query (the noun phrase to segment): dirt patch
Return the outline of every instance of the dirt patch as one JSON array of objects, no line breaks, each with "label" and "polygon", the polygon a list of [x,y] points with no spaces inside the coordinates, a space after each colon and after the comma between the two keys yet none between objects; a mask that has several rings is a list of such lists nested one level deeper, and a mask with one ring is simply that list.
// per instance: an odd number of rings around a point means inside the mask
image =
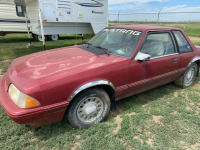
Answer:
[{"label": "dirt patch", "polygon": [[151,139],[149,139],[145,142],[148,142],[146,143],[152,146],[153,146],[153,140]]},{"label": "dirt patch", "polygon": [[177,114],[179,112],[175,111],[174,110],[173,114]]},{"label": "dirt patch", "polygon": [[196,104],[193,102],[189,103],[193,106]]},{"label": "dirt patch", "polygon": [[178,97],[178,93],[176,91],[174,94],[174,97]]},{"label": "dirt patch", "polygon": [[137,115],[136,114],[135,112],[131,112],[133,113],[125,114],[130,117],[133,115]]},{"label": "dirt patch", "polygon": [[153,121],[156,123],[161,124],[159,125],[163,126],[165,125],[159,120],[164,117],[162,116],[154,116],[153,114]]},{"label": "dirt patch", "polygon": [[145,104],[141,106],[143,107],[141,108],[145,108],[147,105],[147,104]]},{"label": "dirt patch", "polygon": [[80,142],[75,142],[72,148],[70,149],[74,150],[79,146],[81,145]]},{"label": "dirt patch", "polygon": [[191,149],[199,150],[200,148],[200,143],[197,143],[191,146],[193,148]]},{"label": "dirt patch", "polygon": [[190,106],[186,106],[186,109],[189,110],[193,111],[193,110]]},{"label": "dirt patch", "polygon": [[38,139],[37,138],[33,138],[28,140],[30,142],[34,142]]},{"label": "dirt patch", "polygon": [[200,84],[196,84],[195,83],[194,88],[196,88],[200,89]]},{"label": "dirt patch", "polygon": [[140,136],[134,136],[134,139],[138,139],[143,145],[143,139],[140,138]]},{"label": "dirt patch", "polygon": [[115,118],[115,122],[117,125],[117,126],[113,131],[114,135],[115,133],[116,135],[121,128],[121,126],[122,118],[119,116],[121,115],[117,115]]},{"label": "dirt patch", "polygon": [[114,118],[115,117],[120,113],[124,111],[124,109],[123,105],[119,105],[121,106],[116,106],[116,110],[118,111],[113,110],[109,112],[109,118]]},{"label": "dirt patch", "polygon": [[180,141],[182,147],[186,149],[189,149],[186,145],[184,141]]},{"label": "dirt patch", "polygon": [[124,146],[127,146],[126,150],[127,149],[128,150],[132,150],[132,146],[131,148],[130,145],[127,144],[123,139],[117,138]]},{"label": "dirt patch", "polygon": [[193,42],[200,42],[200,37],[193,37],[189,36],[189,39]]},{"label": "dirt patch", "polygon": [[0,63],[8,63],[9,61],[9,63],[13,61],[12,59],[7,59],[0,61]]},{"label": "dirt patch", "polygon": [[33,132],[32,131],[28,131],[29,134],[33,134]]},{"label": "dirt patch", "polygon": [[188,94],[186,94],[186,100],[189,101]]},{"label": "dirt patch", "polygon": [[[79,146],[82,144],[79,142],[75,142],[71,149],[74,150]],[[80,139],[80,135],[76,135],[76,139],[80,140],[78,139]]]},{"label": "dirt patch", "polygon": [[76,139],[80,139],[80,135],[78,135],[77,134]]}]

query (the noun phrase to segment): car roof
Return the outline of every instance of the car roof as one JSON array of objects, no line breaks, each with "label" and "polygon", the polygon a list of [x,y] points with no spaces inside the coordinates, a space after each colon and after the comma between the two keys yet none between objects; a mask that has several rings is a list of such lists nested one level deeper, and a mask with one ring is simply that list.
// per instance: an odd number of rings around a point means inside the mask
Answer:
[{"label": "car roof", "polygon": [[181,29],[170,27],[156,26],[144,25],[124,25],[120,26],[110,26],[107,28],[124,28],[138,30],[146,31],[153,30],[179,30]]}]

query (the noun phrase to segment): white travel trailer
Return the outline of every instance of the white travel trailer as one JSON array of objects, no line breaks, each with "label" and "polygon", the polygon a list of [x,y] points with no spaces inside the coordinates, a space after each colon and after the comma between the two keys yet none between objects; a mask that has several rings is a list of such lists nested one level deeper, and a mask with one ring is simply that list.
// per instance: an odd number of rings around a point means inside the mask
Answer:
[{"label": "white travel trailer", "polygon": [[20,33],[27,32],[27,27],[25,17],[20,17],[16,15],[16,5],[11,3],[5,4],[4,1],[0,0],[0,35],[5,35],[7,33]]},{"label": "white travel trailer", "polygon": [[57,40],[60,34],[89,34],[93,33],[96,34],[108,25],[108,14],[107,16],[108,8],[108,0],[6,0],[9,1],[13,1],[16,5],[21,6],[25,6],[28,18],[30,19],[33,34],[40,38],[44,37],[43,35],[49,36],[51,40]]}]

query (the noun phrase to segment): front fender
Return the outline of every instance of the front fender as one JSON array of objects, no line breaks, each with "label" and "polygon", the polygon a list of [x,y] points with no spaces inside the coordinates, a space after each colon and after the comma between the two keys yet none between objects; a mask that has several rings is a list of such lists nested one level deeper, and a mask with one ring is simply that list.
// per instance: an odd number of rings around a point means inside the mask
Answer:
[{"label": "front fender", "polygon": [[104,80],[98,80],[90,82],[89,82],[81,86],[73,92],[73,94],[69,97],[68,102],[72,101],[72,100],[76,95],[82,91],[91,87],[92,87],[100,85],[109,85],[114,91],[115,87],[114,84],[108,81]]}]

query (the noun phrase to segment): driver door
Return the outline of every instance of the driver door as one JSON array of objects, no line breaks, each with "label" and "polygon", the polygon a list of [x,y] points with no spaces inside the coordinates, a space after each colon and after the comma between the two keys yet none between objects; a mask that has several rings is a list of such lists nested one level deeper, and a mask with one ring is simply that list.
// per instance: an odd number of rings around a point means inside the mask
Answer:
[{"label": "driver door", "polygon": [[180,64],[180,56],[177,52],[176,46],[175,46],[173,38],[170,31],[166,31],[162,32],[158,31],[160,32],[150,32],[148,33],[146,38],[139,50],[140,52],[151,55],[151,59],[148,61],[137,61],[133,59],[132,60],[129,67],[128,80],[128,90],[126,94],[126,97],[148,90],[175,80],[180,76],[179,70]]}]

